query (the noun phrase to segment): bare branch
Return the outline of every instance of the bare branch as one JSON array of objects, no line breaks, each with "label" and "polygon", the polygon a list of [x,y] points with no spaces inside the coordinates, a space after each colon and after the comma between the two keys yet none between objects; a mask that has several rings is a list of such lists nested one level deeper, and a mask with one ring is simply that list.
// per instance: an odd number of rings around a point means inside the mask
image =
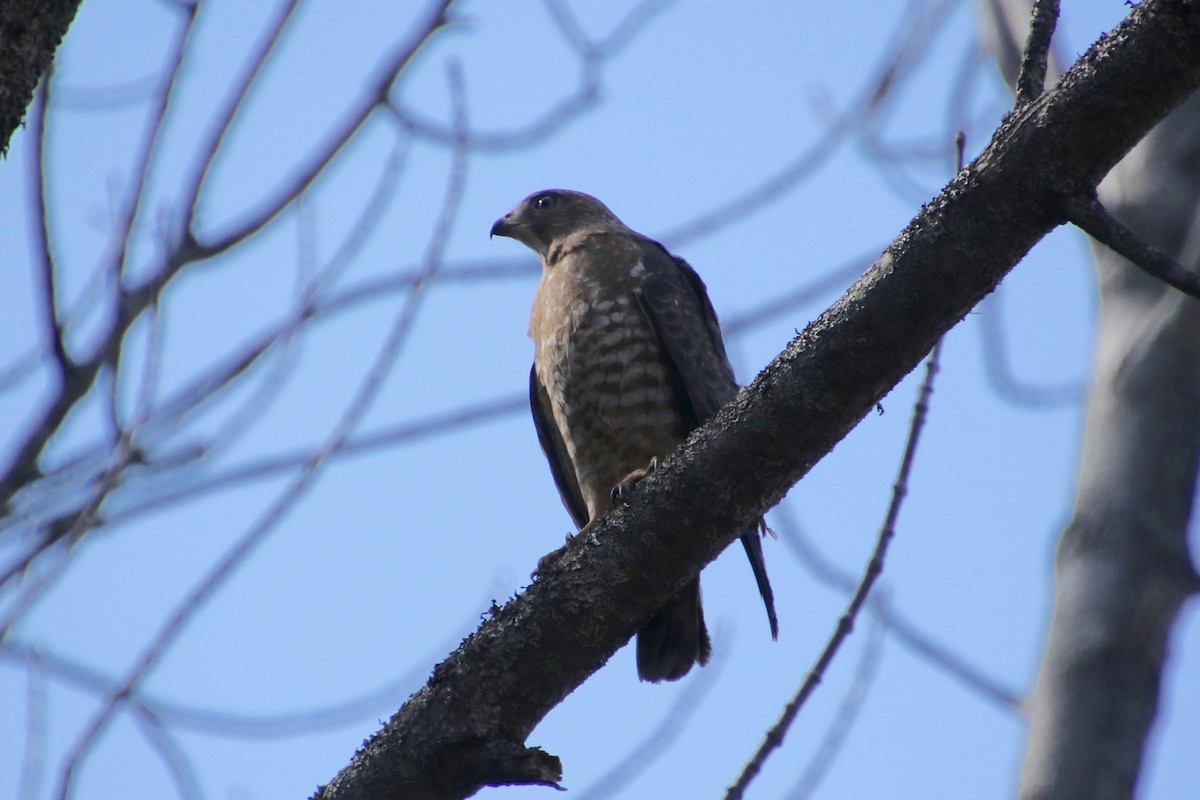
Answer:
[{"label": "bare branch", "polygon": [[[658,725],[630,748],[628,753],[578,796],[577,800],[602,800],[615,796],[635,781],[637,777],[655,764],[658,760],[675,742],[705,698],[716,684],[719,675],[726,662],[729,650],[724,648],[717,652],[716,657],[707,665],[707,669],[696,672],[677,695]],[[719,631],[717,640],[728,641]]]},{"label": "bare branch", "polygon": [[985,374],[992,388],[1000,398],[1015,405],[1033,408],[1050,408],[1079,403],[1084,401],[1087,383],[1083,377],[1074,378],[1051,384],[1039,385],[1017,376],[1012,363],[1005,326],[1004,302],[1005,288],[1002,284],[980,305],[978,317],[980,322],[981,341]]},{"label": "bare branch", "polygon": [[[983,154],[920,212],[864,277],[804,332],[745,390],[643,481],[633,502],[601,518],[522,594],[501,608],[435,670],[429,682],[362,747],[334,781],[316,793],[322,799],[389,795],[465,797],[497,779],[496,751],[548,763],[547,754],[523,745],[531,730],[558,702],[629,638],[638,624],[770,507],[867,413],[884,393],[919,363],[947,329],[964,317],[1041,238],[1062,222],[1061,188],[1094,185],[1156,123],[1200,85],[1200,20],[1182,0],[1146,0],[1110,35],[1092,47],[1056,86],[1033,104],[1038,113],[1017,113],[1006,119]],[[440,764],[438,789],[430,787],[430,764]],[[1113,91],[1134,84],[1143,91]]]},{"label": "bare branch", "polygon": [[21,800],[32,800],[37,797],[42,779],[46,728],[46,702],[43,669],[43,661],[40,654],[34,649],[26,661],[26,702],[24,752],[21,764],[21,772],[17,798]]},{"label": "bare branch", "polygon": [[[461,631],[471,623],[466,619],[455,631],[433,646],[409,668],[385,684],[356,696],[327,705],[287,713],[255,715],[224,712],[182,704],[139,691],[130,692],[126,702],[135,714],[153,717],[164,725],[216,736],[256,740],[294,737],[377,716],[381,710],[409,695],[427,670],[425,665],[461,639]],[[0,642],[0,657],[23,665],[32,673],[35,669],[49,678],[98,696],[107,696],[119,692],[117,680],[87,665],[54,651],[37,648],[9,636]],[[481,598],[478,605],[487,603]]]},{"label": "bare branch", "polygon": [[872,588],[882,571],[888,546],[895,533],[895,524],[907,490],[908,478],[927,415],[934,377],[938,371],[941,343],[939,339],[928,359],[925,377],[914,406],[909,433],[890,504],[873,552],[857,588],[827,644],[795,695],[785,708],[780,718],[768,732],[763,742],[725,795],[726,800],[736,800],[744,796],[745,790],[760,772],[770,754],[782,745],[784,737],[807,699],[822,680],[825,673],[844,641],[853,629],[854,623]]},{"label": "bare branch", "polygon": [[[989,701],[1007,713],[1019,712],[1022,707],[1022,697],[1018,692],[986,674],[949,648],[934,639],[892,605],[879,603],[873,594],[868,603],[871,611],[884,621],[888,632],[899,642],[969,690]],[[847,594],[853,593],[857,584],[857,577],[840,570],[819,552],[797,523],[789,503],[783,503],[773,512],[772,525],[789,551],[820,581]]]},{"label": "bare branch", "polygon": [[1019,108],[1032,102],[1044,91],[1051,42],[1059,15],[1059,0],[1035,0],[1031,20],[1029,33],[1023,53],[1019,72],[1015,87],[1016,105]]},{"label": "bare branch", "polygon": [[[137,154],[127,197],[117,225],[117,236],[113,253],[104,268],[114,280],[114,285],[118,292],[131,240],[134,223],[138,216],[148,184],[147,179],[157,148],[158,141],[179,76],[196,18],[196,7],[181,8],[183,19],[169,52],[169,65],[166,72],[166,76],[154,98],[149,116],[145,138]],[[119,346],[118,342],[110,338],[102,343],[105,350]],[[125,329],[118,325],[112,334],[118,340],[122,337]]]},{"label": "bare branch", "polygon": [[[546,0],[546,5],[558,30],[579,58],[581,71],[579,82],[571,92],[558,100],[537,117],[515,129],[494,131],[472,130],[469,135],[471,149],[476,152],[503,152],[527,147],[551,137],[598,103],[601,86],[601,69],[605,63],[631,42],[650,20],[670,4],[661,0],[645,0],[632,8],[617,24],[609,35],[598,41],[591,40],[583,31],[567,6],[554,0]],[[435,121],[407,106],[400,97],[388,99],[386,105],[403,129],[420,138],[444,144],[453,144],[456,134],[452,127]]]},{"label": "bare branch", "polygon": [[[374,112],[387,103],[387,97],[399,75],[432,36],[447,23],[446,13],[453,0],[439,0],[416,28],[410,38],[396,47],[384,60],[375,77],[367,82],[367,89],[344,119],[310,158],[306,159],[302,168],[276,189],[273,197],[236,226],[211,240],[202,242],[193,230],[195,209],[199,199],[205,167],[193,187],[187,206],[187,237],[196,239],[195,252],[188,254],[188,259],[203,259],[215,257],[259,232],[289,206],[318,178],[359,131]],[[251,71],[257,72],[257,64]]]},{"label": "bare branch", "polygon": [[299,0],[285,0],[279,7],[258,47],[251,55],[229,98],[219,112],[213,115],[213,123],[208,135],[199,151],[196,164],[192,171],[192,177],[184,183],[187,188],[182,193],[184,214],[182,224],[185,231],[192,228],[200,194],[219,150],[237,114],[291,19]]},{"label": "bare branch", "polygon": [[100,111],[106,112],[143,102],[153,94],[154,89],[160,85],[161,75],[158,71],[140,78],[129,80],[119,84],[104,86],[57,86],[55,92],[57,105],[77,111],[90,112]]},{"label": "bare branch", "polygon": [[1071,198],[1067,206],[1070,221],[1093,238],[1127,259],[1131,263],[1148,274],[1194,298],[1200,299],[1200,274],[1183,267],[1161,251],[1142,242],[1130,229],[1108,212],[1094,194],[1084,197]]},{"label": "bare branch", "polygon": [[184,800],[202,800],[203,796],[195,769],[186,753],[158,718],[142,709],[135,709],[132,714],[143,735],[160,757],[172,778],[180,797]]},{"label": "bare branch", "polygon": [[[186,625],[232,574],[234,570],[276,527],[312,485],[330,455],[340,449],[376,397],[386,377],[396,362],[406,342],[425,293],[422,289],[439,268],[452,222],[462,198],[466,174],[466,137],[464,133],[456,150],[440,217],[430,240],[425,269],[396,317],[388,336],[351,402],[323,444],[310,458],[302,474],[295,479],[255,524],[187,595],[156,634],[116,690],[92,719],[71,750],[61,775],[57,796],[62,800],[69,796],[76,771],[93,748],[117,711],[158,662]],[[465,132],[466,124],[461,76],[456,68],[451,68],[449,82],[458,120]]]},{"label": "bare branch", "polygon": [[46,165],[45,160],[46,118],[49,106],[51,78],[49,74],[41,83],[36,96],[31,131],[32,144],[30,161],[32,172],[31,183],[33,190],[30,196],[33,207],[33,215],[38,222],[35,228],[35,255],[40,282],[42,311],[47,329],[47,334],[60,381],[64,379],[73,366],[64,346],[62,326],[59,319],[55,281],[56,268],[49,228],[49,217],[46,199]]},{"label": "bare branch", "polygon": [[[872,623],[854,677],[835,714],[834,719],[803,771],[787,796],[787,800],[801,800],[813,796],[839,753],[855,721],[880,666],[886,624],[883,617],[872,613]],[[883,593],[875,592],[872,605],[885,608],[889,605]]]},{"label": "bare branch", "polygon": [[119,224],[115,253],[105,269],[112,279],[117,296],[118,309],[110,330],[102,336],[97,350],[83,362],[70,362],[53,399],[17,448],[15,456],[0,477],[0,516],[8,512],[11,499],[21,487],[37,479],[40,473],[37,463],[46,445],[57,431],[72,408],[88,393],[101,367],[118,353],[125,333],[132,322],[157,295],[162,286],[149,293],[142,292],[129,295],[121,289],[119,277],[124,264],[132,229],[146,184],[146,177],[195,18],[195,14],[189,12],[172,45],[168,75],[157,97],[149,119],[147,134],[134,169],[135,177]]}]

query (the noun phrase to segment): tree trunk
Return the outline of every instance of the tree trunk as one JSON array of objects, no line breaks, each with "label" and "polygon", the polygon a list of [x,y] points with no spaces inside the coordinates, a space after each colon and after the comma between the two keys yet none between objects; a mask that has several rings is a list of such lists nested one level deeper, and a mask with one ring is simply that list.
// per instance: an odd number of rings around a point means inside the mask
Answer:
[{"label": "tree trunk", "polygon": [[[1171,628],[1186,597],[1199,586],[1186,543],[1200,449],[1200,304],[1149,276],[1105,246],[1092,243],[1100,286],[1101,308],[1094,382],[1090,396],[1073,518],[1062,534],[1057,557],[1055,608],[1039,674],[1029,706],[1030,728],[1019,795],[1027,800],[1131,798],[1137,783],[1147,735],[1154,720]],[[1193,271],[1200,267],[1200,97],[1196,94],[1159,125],[1109,175],[1098,190],[1102,203],[1145,241]],[[1032,10],[1030,0],[981,0],[986,37],[1005,79],[1013,85]]]},{"label": "tree trunk", "polygon": [[[1021,783],[1021,798],[1129,798],[1134,793],[1147,735],[1154,720],[1171,628],[1185,598],[1199,586],[1188,553],[1187,533],[1200,453],[1200,303],[1151,278],[1103,245],[1093,246],[1101,292],[1101,311],[1094,381],[1087,417],[1074,515],[1061,537],[1056,567],[1056,600],[1048,641],[1030,707],[1031,727]],[[1194,271],[1200,264],[1200,96],[1194,96],[1148,136],[1107,178],[1100,190],[1102,202],[1143,239]]]}]

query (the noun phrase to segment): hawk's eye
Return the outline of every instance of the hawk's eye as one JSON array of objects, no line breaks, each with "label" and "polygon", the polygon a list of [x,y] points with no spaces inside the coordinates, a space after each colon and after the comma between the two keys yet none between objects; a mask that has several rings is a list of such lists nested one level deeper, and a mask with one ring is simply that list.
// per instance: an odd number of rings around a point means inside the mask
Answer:
[{"label": "hawk's eye", "polygon": [[535,199],[534,204],[537,209],[544,210],[551,208],[557,205],[559,201],[559,197],[557,195],[548,193],[540,196]]}]

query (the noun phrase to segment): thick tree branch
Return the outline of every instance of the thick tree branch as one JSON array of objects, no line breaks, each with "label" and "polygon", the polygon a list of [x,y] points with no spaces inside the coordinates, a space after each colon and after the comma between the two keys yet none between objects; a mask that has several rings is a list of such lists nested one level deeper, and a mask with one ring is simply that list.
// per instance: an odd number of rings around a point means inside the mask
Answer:
[{"label": "thick tree branch", "polygon": [[502,607],[435,670],[430,680],[316,797],[325,799],[379,797],[458,798],[511,776],[487,758],[496,748],[515,751],[544,716],[623,645],[640,622],[768,508],[772,506],[918,363],[943,333],[965,316],[1044,235],[1063,222],[1064,199],[1091,189],[1136,142],[1200,84],[1200,8],[1193,0],[1148,0],[1133,11],[1129,19],[1087,52],[1053,89],[1006,119],[981,157],[923,209],[862,279],[803,333],[743,392],[645,480],[631,503],[605,517],[568,547],[564,557],[515,600]]}]

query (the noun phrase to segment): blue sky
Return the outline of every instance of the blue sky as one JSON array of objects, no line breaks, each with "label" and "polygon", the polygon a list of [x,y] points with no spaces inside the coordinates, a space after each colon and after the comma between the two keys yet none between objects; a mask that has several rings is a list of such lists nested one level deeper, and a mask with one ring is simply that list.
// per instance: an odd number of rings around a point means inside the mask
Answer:
[{"label": "blue sky", "polygon": [[[531,191],[556,185],[596,194],[632,227],[663,239],[701,272],[722,320],[747,323],[729,342],[740,380],[747,382],[854,279],[845,265],[875,257],[952,174],[952,133],[969,118],[968,156],[983,147],[1009,101],[991,66],[979,62],[963,114],[947,99],[978,46],[978,19],[971,3],[745,3],[734,14],[725,4],[662,4],[600,67],[597,101],[530,148],[502,145],[471,154],[441,274],[425,289],[411,334],[355,432],[367,434],[523,394],[533,347],[524,334],[538,270],[532,254],[509,240],[488,240],[489,225]],[[559,545],[569,527],[524,408],[483,423],[333,461],[275,529],[195,616],[143,686],[167,702],[257,718],[324,707],[402,682],[355,721],[287,738],[225,737],[178,728],[205,797],[301,798],[335,773],[485,612],[520,589],[539,556]],[[927,430],[880,590],[892,610],[998,682],[1024,695],[1031,686],[1049,611],[1054,540],[1070,511],[1096,297],[1083,237],[1062,229],[1043,241],[989,300],[949,334]],[[572,795],[582,795],[681,703],[691,714],[675,741],[617,797],[717,796],[730,783],[802,679],[835,625],[846,596],[818,580],[785,540],[765,544],[782,630],[773,644],[739,547],[704,571],[705,608],[715,633],[715,664],[674,686],[639,685],[627,647],[549,715],[528,741],[562,757]],[[447,192],[453,157],[442,143],[418,136],[399,145],[395,121],[379,113],[306,196],[260,236],[212,262],[191,266],[163,297],[160,364],[149,396],[161,402],[211,363],[287,317],[301,281],[327,266],[395,157],[402,167],[376,229],[326,292],[407,273],[422,263]],[[875,672],[857,716],[818,790],[819,796],[1004,797],[1013,793],[1025,724],[864,620],[749,796],[786,797],[815,756],[868,652]],[[124,674],[173,608],[284,491],[292,473],[192,498],[89,536],[10,636],[116,677]],[[97,111],[87,102],[159,70],[177,25],[169,3],[85,4],[58,56],[48,160],[61,300],[80,297],[107,247],[146,115],[145,91]],[[199,231],[219,236],[271,195],[357,101],[380,56],[406,37],[427,3],[305,3],[234,126],[200,200]],[[184,452],[242,418],[241,436],[166,481],[177,487],[271,455],[315,447],[332,431],[405,304],[405,294],[378,290],[367,303],[306,328],[255,378],[161,438],[161,455]],[[447,64],[459,64],[470,127],[499,134],[523,127],[576,91],[581,67],[542,2],[498,4],[466,2],[395,87],[392,97],[440,127],[452,124]],[[825,558],[850,575],[862,571],[887,505],[919,375],[907,379],[791,493],[776,528],[798,527]],[[161,254],[161,233],[180,213],[178,195],[215,112],[273,11],[267,4],[212,3],[202,9],[134,241],[129,275],[145,275]],[[101,700],[0,658],[0,792],[19,787],[30,697],[42,697],[40,798],[55,791],[63,760]],[[1,366],[42,343],[29,246],[29,130],[23,130],[0,168]],[[1186,609],[1143,782],[1143,797],[1180,797],[1194,785],[1190,756],[1200,732],[1200,628]],[[946,19],[867,136],[861,127],[834,136],[828,157],[777,197],[762,188],[767,179],[816,145],[876,74],[900,27],[931,8],[946,8]],[[166,797],[174,791],[167,771],[129,716],[119,716],[78,774],[76,797]],[[1062,51],[1072,58],[1125,15],[1124,2],[1064,3]],[[49,385],[44,367],[0,396],[0,453],[6,458]],[[989,379],[987,332],[1000,326],[1012,371],[1055,402],[1016,404]],[[99,400],[81,405],[49,459],[95,447],[107,413]],[[136,412],[150,326],[132,333],[119,403],[124,414]],[[632,5],[574,3],[572,13],[587,36],[602,40]],[[763,315],[764,305],[826,278],[827,287],[779,316]],[[734,199],[750,212],[726,225],[690,225]],[[135,484],[106,510],[133,509],[159,486]],[[105,319],[86,312],[68,342],[80,347]],[[548,797],[548,789],[509,788],[479,796]],[[510,268],[500,276],[465,279],[465,267]],[[13,537],[0,541],[4,564],[22,550]]]}]

